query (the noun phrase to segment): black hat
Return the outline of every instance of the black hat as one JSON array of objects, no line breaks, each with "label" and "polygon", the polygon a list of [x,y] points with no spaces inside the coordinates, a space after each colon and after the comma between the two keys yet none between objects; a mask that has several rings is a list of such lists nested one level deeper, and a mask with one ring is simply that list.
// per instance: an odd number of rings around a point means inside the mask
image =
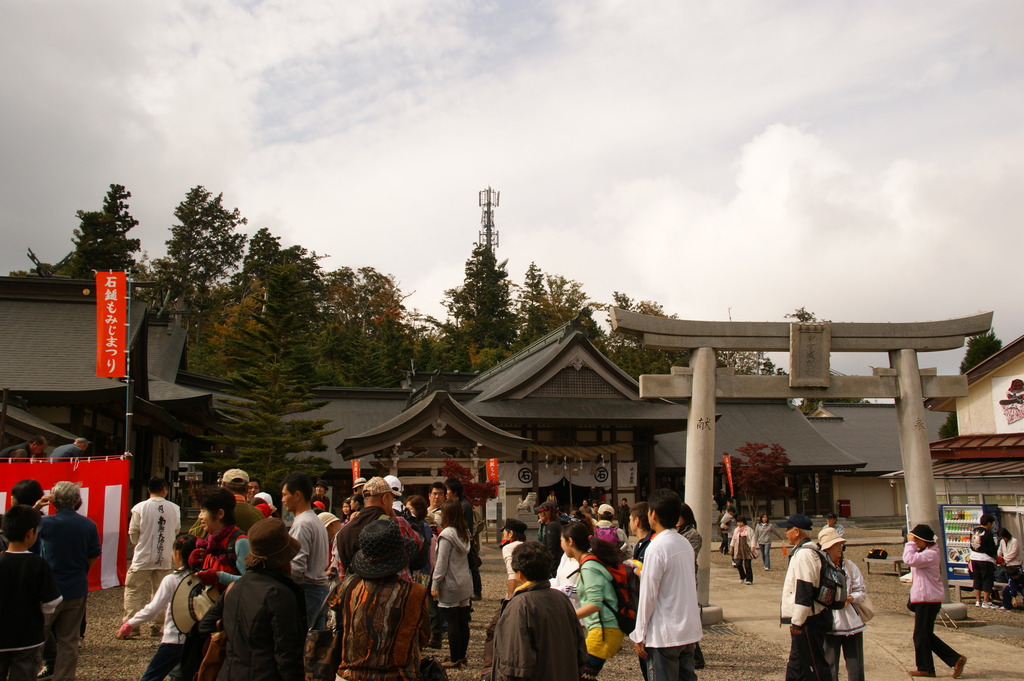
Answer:
[{"label": "black hat", "polygon": [[545,501],[534,509],[535,514],[541,511],[548,511],[557,514],[561,513],[559,507],[555,502],[549,501]]},{"label": "black hat", "polygon": [[813,521],[807,516],[799,513],[790,515],[786,520],[778,522],[777,525],[782,528],[786,528],[795,527],[807,531],[811,530],[813,526]]},{"label": "black hat", "polygon": [[835,513],[830,512],[825,515],[826,520],[827,519],[837,519],[837,517]]},{"label": "black hat", "polygon": [[912,530],[908,533],[908,537],[915,537],[930,543],[935,542],[935,533],[927,524],[918,524],[912,528]]},{"label": "black hat", "polygon": [[514,518],[507,518],[505,521],[502,529],[507,530],[515,534],[525,534],[528,528],[524,522]]},{"label": "black hat", "polygon": [[359,550],[352,559],[351,570],[365,579],[379,579],[396,574],[406,566],[417,549],[415,542],[401,536],[397,523],[389,519],[381,519],[368,524],[359,534]]}]

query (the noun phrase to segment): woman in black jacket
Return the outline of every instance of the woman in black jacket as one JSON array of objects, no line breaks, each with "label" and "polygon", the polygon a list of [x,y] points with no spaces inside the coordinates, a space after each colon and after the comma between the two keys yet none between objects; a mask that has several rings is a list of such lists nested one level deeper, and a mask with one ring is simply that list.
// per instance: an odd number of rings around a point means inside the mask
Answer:
[{"label": "woman in black jacket", "polygon": [[254,523],[248,534],[250,549],[246,559],[247,572],[229,588],[220,601],[200,622],[200,633],[213,633],[219,612],[227,639],[226,656],[217,681],[303,681],[303,649],[306,631],[305,602],[303,593],[290,578],[290,561],[299,552],[299,542],[289,535],[282,521],[275,518],[268,518]]}]

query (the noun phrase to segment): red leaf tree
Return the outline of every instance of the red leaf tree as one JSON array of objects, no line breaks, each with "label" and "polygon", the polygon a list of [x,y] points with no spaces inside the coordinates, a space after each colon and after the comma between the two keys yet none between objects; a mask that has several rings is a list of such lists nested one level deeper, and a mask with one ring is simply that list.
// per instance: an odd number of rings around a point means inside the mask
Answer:
[{"label": "red leaf tree", "polygon": [[772,500],[787,496],[792,493],[793,489],[785,485],[785,470],[790,461],[784,448],[776,443],[770,444],[746,442],[743,446],[738,448],[733,456],[732,466],[734,483],[752,516],[758,513],[757,501],[762,499],[766,508],[770,510]]},{"label": "red leaf tree", "polygon": [[464,496],[474,506],[481,506],[488,500],[497,497],[498,484],[491,482],[475,483],[475,476],[472,471],[450,458],[445,460],[441,473],[444,478],[454,478],[460,480],[464,487]]}]

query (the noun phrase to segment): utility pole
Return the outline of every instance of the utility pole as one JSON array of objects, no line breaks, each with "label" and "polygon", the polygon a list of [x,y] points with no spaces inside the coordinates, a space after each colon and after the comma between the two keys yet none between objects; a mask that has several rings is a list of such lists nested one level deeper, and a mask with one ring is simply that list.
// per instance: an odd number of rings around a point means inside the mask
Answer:
[{"label": "utility pole", "polygon": [[493,255],[499,244],[498,232],[494,223],[494,209],[499,206],[500,192],[489,187],[480,191],[478,196],[479,206],[482,207],[482,213],[481,224],[483,228],[479,235],[480,243],[484,244]]}]

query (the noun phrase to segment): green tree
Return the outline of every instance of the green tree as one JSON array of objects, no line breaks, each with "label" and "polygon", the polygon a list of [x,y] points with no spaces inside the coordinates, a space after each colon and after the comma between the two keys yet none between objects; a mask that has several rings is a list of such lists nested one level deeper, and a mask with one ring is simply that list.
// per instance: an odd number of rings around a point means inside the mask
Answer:
[{"label": "green tree", "polygon": [[[973,368],[1002,349],[1002,342],[991,329],[987,333],[976,335],[968,339],[964,357],[960,365],[960,373],[965,374]],[[940,428],[938,435],[943,439],[959,435],[957,415],[955,411],[948,413],[946,420]]]},{"label": "green tree", "polygon": [[544,283],[544,276],[535,262],[531,262],[525,274],[523,286],[519,289],[516,306],[519,325],[519,345],[524,346],[541,337],[548,332],[544,316],[544,303],[547,293]]},{"label": "green tree", "polygon": [[177,301],[179,308],[190,310],[191,316],[186,321],[193,343],[198,343],[202,338],[205,316],[215,307],[218,300],[214,294],[217,288],[238,265],[242,258],[246,243],[246,235],[236,232],[240,226],[247,224],[247,219],[242,217],[238,208],[228,210],[223,203],[223,194],[213,195],[201,185],[190,190],[184,200],[176,207],[174,214],[179,222],[171,227],[171,235],[167,242],[167,257],[153,262],[155,276],[165,297]]},{"label": "green tree", "polygon": [[381,273],[371,267],[355,269],[344,267],[327,274],[324,279],[323,314],[326,321],[318,333],[317,348],[324,375],[331,375],[337,384],[370,387],[391,387],[397,385],[412,360],[414,351],[414,335],[404,304],[407,295],[402,292],[397,281],[392,275]]},{"label": "green tree", "polygon": [[[672,366],[687,366],[689,362],[689,351],[671,352],[644,348],[640,338],[631,334],[613,333],[608,336],[602,349],[615,364],[635,378],[643,374],[668,374]],[[615,291],[613,295],[613,305],[605,308],[614,307],[642,314],[672,318],[676,315],[668,315],[660,304],[653,301],[635,301],[625,294]]]},{"label": "green tree", "polygon": [[300,470],[315,476],[327,468],[329,462],[319,457],[296,457],[299,453],[325,451],[324,437],[338,430],[325,428],[331,420],[302,418],[298,416],[322,406],[327,402],[314,400],[312,391],[315,373],[308,346],[302,339],[308,335],[308,322],[297,309],[296,302],[311,296],[310,290],[294,264],[280,264],[268,268],[263,304],[247,315],[239,317],[240,326],[229,344],[229,356],[233,357],[234,367],[227,377],[233,386],[229,391],[235,398],[223,401],[229,406],[222,408],[230,434],[215,439],[216,443],[227,449],[209,463],[212,468],[239,467],[264,480],[279,482],[291,471]]},{"label": "green tree", "polygon": [[506,355],[515,341],[517,321],[511,305],[511,287],[503,264],[498,264],[493,252],[484,245],[477,244],[465,265],[465,278],[462,286],[447,290],[444,304],[450,317],[442,327],[450,345],[448,354],[455,362],[451,369],[479,369]]},{"label": "green tree", "polygon": [[76,215],[80,222],[79,227],[74,230],[73,242],[76,248],[67,265],[61,273],[73,278],[91,278],[94,270],[120,270],[129,269],[133,266],[135,257],[141,246],[140,240],[128,238],[128,232],[139,224],[130,213],[127,201],[132,196],[123,185],[111,184],[100,211],[77,211]]}]

